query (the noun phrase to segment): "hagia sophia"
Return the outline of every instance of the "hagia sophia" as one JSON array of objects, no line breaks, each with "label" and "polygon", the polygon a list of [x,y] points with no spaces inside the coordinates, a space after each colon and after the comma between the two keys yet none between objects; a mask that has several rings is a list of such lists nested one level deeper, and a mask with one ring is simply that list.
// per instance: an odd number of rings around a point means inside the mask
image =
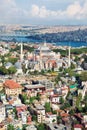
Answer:
[{"label": "hagia sophia", "polygon": [[[33,71],[34,70],[40,71],[43,70],[51,70],[52,69],[56,71],[57,70],[61,67],[62,67],[64,61],[61,59],[61,55],[58,51],[58,53],[53,52],[47,45],[45,42],[42,46],[41,44],[37,49],[35,49],[33,53],[29,53],[28,57],[28,61],[26,63],[26,68],[28,68]],[[67,66],[66,62],[65,65]]]}]

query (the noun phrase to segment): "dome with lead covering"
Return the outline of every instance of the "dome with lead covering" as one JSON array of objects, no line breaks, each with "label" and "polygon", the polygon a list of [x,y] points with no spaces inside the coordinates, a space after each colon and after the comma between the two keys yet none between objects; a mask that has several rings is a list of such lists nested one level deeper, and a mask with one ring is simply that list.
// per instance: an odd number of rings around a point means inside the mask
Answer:
[{"label": "dome with lead covering", "polygon": [[5,66],[7,69],[13,66],[14,65],[10,62],[7,62],[5,65]]},{"label": "dome with lead covering", "polygon": [[40,51],[43,53],[47,53],[51,52],[51,51],[47,45],[46,44],[45,42],[44,45],[39,46],[39,48],[35,50],[36,53],[40,53]]},{"label": "dome with lead covering", "polygon": [[11,66],[14,65],[10,62],[8,62],[4,65],[7,66]]},{"label": "dome with lead covering", "polygon": [[18,69],[22,69],[21,61],[20,63],[19,61],[15,63],[15,67]]}]

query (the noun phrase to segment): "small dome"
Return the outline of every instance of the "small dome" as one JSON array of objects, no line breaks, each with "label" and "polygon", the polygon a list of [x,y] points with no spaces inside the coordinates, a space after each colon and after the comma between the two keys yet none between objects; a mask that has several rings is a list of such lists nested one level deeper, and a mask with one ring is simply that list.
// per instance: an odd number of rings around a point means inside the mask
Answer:
[{"label": "small dome", "polygon": [[11,62],[7,62],[5,65],[6,66],[4,67],[9,66],[11,67],[13,64]]},{"label": "small dome", "polygon": [[20,63],[19,61],[15,63],[15,67],[18,69],[22,69],[21,61]]}]

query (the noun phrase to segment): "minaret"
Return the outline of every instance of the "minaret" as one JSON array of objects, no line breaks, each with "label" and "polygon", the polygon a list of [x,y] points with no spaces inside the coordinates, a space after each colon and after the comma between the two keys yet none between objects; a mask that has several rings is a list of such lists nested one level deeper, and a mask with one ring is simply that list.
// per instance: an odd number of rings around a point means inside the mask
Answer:
[{"label": "minaret", "polygon": [[44,46],[47,46],[46,39],[44,42]]},{"label": "minaret", "polygon": [[69,50],[68,61],[68,67],[72,66],[71,65],[70,53],[72,53],[70,51],[71,47],[69,45]]},{"label": "minaret", "polygon": [[23,60],[23,43],[21,43],[20,54],[20,59],[22,63]]},{"label": "minaret", "polygon": [[40,47],[40,60],[39,58],[40,62],[40,71],[42,68],[42,52]]}]

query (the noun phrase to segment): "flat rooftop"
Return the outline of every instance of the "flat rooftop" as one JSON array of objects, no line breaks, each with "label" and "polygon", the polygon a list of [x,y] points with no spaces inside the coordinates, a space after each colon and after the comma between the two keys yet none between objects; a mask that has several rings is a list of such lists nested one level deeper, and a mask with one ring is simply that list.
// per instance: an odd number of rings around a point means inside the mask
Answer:
[{"label": "flat rooftop", "polygon": [[35,89],[40,88],[44,88],[45,86],[41,84],[32,84],[30,85],[24,85],[25,88],[30,89]]},{"label": "flat rooftop", "polygon": [[59,124],[52,124],[54,123],[46,125],[49,126],[50,130],[67,130],[65,126],[62,124],[57,125]]}]

